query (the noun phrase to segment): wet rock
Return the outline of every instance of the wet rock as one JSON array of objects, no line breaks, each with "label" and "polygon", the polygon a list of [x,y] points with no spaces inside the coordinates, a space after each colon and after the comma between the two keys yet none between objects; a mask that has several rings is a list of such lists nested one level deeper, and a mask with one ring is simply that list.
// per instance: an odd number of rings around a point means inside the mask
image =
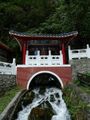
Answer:
[{"label": "wet rock", "polygon": [[52,116],[54,115],[53,111],[49,108],[45,108],[35,107],[37,108],[33,108],[29,116],[28,115],[28,120],[51,120]]},{"label": "wet rock", "polygon": [[15,120],[17,117],[18,116],[18,112],[22,110],[22,105],[21,100],[16,106],[14,110],[13,109],[11,116],[10,114],[10,119],[8,120]]},{"label": "wet rock", "polygon": [[13,108],[10,109],[12,109],[10,114],[7,120],[15,120],[17,118],[18,114],[18,112],[22,110],[22,99],[25,94],[27,91],[25,90],[23,90],[21,94],[19,96],[16,102],[14,103]]},{"label": "wet rock", "polygon": [[21,97],[17,102],[10,116],[10,119],[8,120],[15,120],[17,118],[18,114],[18,112],[22,110],[23,108],[24,107],[31,103],[35,96],[35,93],[31,91],[26,91],[26,93],[22,96]]},{"label": "wet rock", "polygon": [[39,94],[44,95],[46,88],[42,86],[41,88],[40,86]]},{"label": "wet rock", "polygon": [[58,93],[55,93],[56,98],[59,98],[60,97]]},{"label": "wet rock", "polygon": [[[28,120],[51,120],[52,116],[55,114],[53,109],[50,103],[49,103],[49,101],[43,101],[43,100],[41,101],[42,103],[40,103],[40,105],[36,107],[31,110],[31,113],[29,114],[29,116],[28,116]],[[43,102],[42,101],[43,101]]]},{"label": "wet rock", "polygon": [[50,103],[48,102],[50,101],[44,101],[41,103],[40,104],[38,107],[43,108],[50,108],[52,111],[53,109]]},{"label": "wet rock", "polygon": [[57,104],[60,104],[60,100],[59,99]]},{"label": "wet rock", "polygon": [[26,106],[32,102],[35,96],[35,93],[32,91],[29,92],[23,97],[22,102],[23,105]]},{"label": "wet rock", "polygon": [[53,94],[51,95],[50,96],[50,102],[54,102],[55,100],[55,98]]}]

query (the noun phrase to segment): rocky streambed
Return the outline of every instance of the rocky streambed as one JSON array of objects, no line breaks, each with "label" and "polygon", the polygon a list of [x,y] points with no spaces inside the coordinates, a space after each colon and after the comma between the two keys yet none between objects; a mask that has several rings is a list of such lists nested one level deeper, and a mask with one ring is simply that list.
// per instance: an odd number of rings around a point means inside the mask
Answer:
[{"label": "rocky streambed", "polygon": [[26,91],[26,93],[22,95],[22,96],[17,102],[14,108],[9,117],[9,120],[70,120],[70,116],[65,103],[62,97],[62,91],[60,89],[56,88],[52,88],[54,87],[50,88],[37,88],[30,91]]}]

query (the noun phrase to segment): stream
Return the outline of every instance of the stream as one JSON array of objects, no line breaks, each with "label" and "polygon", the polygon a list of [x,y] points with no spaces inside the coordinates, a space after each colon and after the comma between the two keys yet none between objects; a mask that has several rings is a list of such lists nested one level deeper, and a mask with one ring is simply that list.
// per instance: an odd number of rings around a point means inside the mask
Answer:
[{"label": "stream", "polygon": [[[32,120],[28,118],[30,115],[33,109],[39,106],[41,106],[38,108],[48,108],[48,106],[50,107],[53,113],[52,118],[51,116],[51,120],[71,120],[70,116],[65,103],[62,97],[62,91],[60,89],[52,87],[53,88],[46,88],[43,93],[44,94],[40,94],[40,88],[35,89],[31,90],[33,91],[35,95],[33,100],[32,103],[28,104],[27,106],[23,106],[23,103],[22,106],[22,110],[18,112],[17,118],[14,120]],[[35,119],[33,118],[33,120],[37,120]],[[47,120],[46,118],[45,120]]]}]

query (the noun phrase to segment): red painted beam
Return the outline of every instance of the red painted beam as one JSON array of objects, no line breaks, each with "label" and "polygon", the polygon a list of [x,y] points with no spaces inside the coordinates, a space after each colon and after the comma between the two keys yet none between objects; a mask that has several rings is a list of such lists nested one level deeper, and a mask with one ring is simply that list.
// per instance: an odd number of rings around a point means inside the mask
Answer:
[{"label": "red painted beam", "polygon": [[65,45],[66,44],[62,43],[62,48],[63,60],[63,64],[66,64],[66,54]]},{"label": "red painted beam", "polygon": [[25,64],[25,60],[26,52],[26,44],[24,42],[22,49],[22,63]]}]

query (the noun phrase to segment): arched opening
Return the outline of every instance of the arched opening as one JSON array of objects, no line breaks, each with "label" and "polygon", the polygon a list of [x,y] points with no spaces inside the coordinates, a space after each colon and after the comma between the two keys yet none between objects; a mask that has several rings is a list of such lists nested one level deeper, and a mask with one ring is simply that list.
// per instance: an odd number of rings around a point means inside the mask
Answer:
[{"label": "arched opening", "polygon": [[63,84],[62,81],[59,76],[52,72],[48,71],[42,71],[38,72],[31,77],[28,82],[27,87],[28,91],[30,89],[32,89],[36,87],[55,87],[63,89],[61,88],[63,88]]}]

